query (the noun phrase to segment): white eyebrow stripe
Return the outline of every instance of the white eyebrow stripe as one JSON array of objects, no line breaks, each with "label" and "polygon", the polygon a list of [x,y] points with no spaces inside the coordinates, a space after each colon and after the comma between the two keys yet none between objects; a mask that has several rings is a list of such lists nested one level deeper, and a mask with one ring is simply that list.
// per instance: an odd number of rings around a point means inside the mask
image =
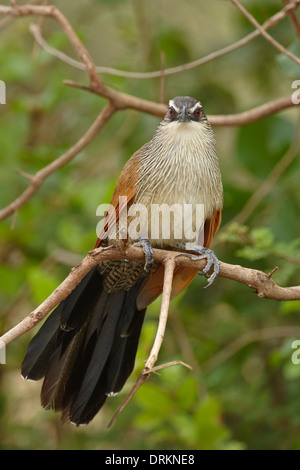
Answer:
[{"label": "white eyebrow stripe", "polygon": [[190,108],[190,112],[191,112],[193,113],[197,107],[201,107],[202,109],[202,106],[199,100],[194,106]]},{"label": "white eyebrow stripe", "polygon": [[169,103],[169,107],[173,107],[176,111],[177,112],[181,111],[180,110],[175,104],[173,100],[170,100]]},{"label": "white eyebrow stripe", "polygon": [[[200,107],[202,108],[201,102],[199,100],[195,105],[190,108],[189,107],[189,111],[192,113],[194,112],[196,108]],[[174,102],[174,100],[170,100],[169,103],[169,107],[170,107],[174,108],[176,112],[178,112],[180,111],[180,107],[176,106]]]}]

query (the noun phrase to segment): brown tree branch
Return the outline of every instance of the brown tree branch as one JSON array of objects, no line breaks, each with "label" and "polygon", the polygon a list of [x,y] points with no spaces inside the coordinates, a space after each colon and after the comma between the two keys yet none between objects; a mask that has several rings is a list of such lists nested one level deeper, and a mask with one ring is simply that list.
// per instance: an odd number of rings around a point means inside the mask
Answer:
[{"label": "brown tree branch", "polygon": [[[87,273],[95,266],[105,259],[144,259],[143,249],[136,247],[129,247],[125,250],[114,246],[113,247],[99,248],[90,252],[77,267],[72,269],[70,274],[40,306],[14,327],[0,337],[0,345],[6,345],[34,327],[60,302],[69,295]],[[179,253],[154,249],[154,260],[165,265],[165,271],[159,322],[154,343],[144,368],[129,394],[114,414],[108,426],[110,427],[137,391],[148,379],[151,373],[162,367],[167,367],[175,364],[172,363],[154,367],[163,341],[167,322],[174,269],[177,265],[194,268],[203,269],[206,263],[204,259],[194,260]],[[220,275],[243,283],[255,290],[259,297],[269,298],[279,300],[293,300],[300,299],[300,286],[283,288],[278,286],[272,281],[271,276],[260,271],[224,263],[220,263]],[[229,356],[234,348],[229,348]],[[190,367],[180,361],[176,362]]]},{"label": "brown tree branch", "polygon": [[[96,120],[83,137],[71,148],[66,153],[34,175],[25,175],[30,181],[29,185],[26,189],[20,196],[6,207],[0,211],[0,220],[3,220],[21,208],[38,190],[47,177],[70,161],[73,158],[90,142],[109,119],[115,111],[128,108],[135,109],[161,117],[165,115],[167,109],[166,105],[156,103],[141,99],[128,94],[112,91],[113,98],[110,103],[105,107]],[[230,115],[208,115],[208,119],[213,126],[228,126],[245,125],[291,107],[298,106],[292,103],[290,95],[272,101],[244,112]],[[99,94],[97,90],[68,81],[67,84],[81,88]],[[22,170],[16,170],[21,174]]]},{"label": "brown tree branch", "polygon": [[54,18],[65,32],[74,49],[78,54],[88,73],[90,80],[90,84],[97,87],[105,89],[105,88],[95,68],[95,66],[88,52],[81,41],[79,39],[72,27],[64,15],[54,5],[33,5],[29,4],[20,6],[20,5],[15,4],[11,7],[0,5],[0,14],[7,15],[14,17],[30,16],[34,15]]},{"label": "brown tree branch", "polygon": [[[212,126],[239,126],[248,124],[289,108],[297,107],[300,104],[294,104],[292,101],[291,95],[276,99],[264,104],[240,113],[224,115],[207,115],[207,117]],[[117,109],[134,109],[160,117],[164,117],[167,110],[167,105],[152,102],[127,94],[110,90],[109,95]],[[66,80],[63,82],[67,85],[82,89],[103,96],[102,92],[95,88],[79,84],[70,80]]]},{"label": "brown tree branch", "polygon": [[[72,269],[69,275],[41,305],[17,325],[0,337],[0,345],[6,345],[34,327],[60,302],[69,295],[85,275],[95,266],[105,259],[144,259],[143,249],[135,247],[120,248],[114,247],[99,248],[90,252],[77,267]],[[137,391],[158,368],[167,367],[175,364],[172,363],[154,367],[163,341],[167,322],[174,269],[177,265],[194,268],[203,269],[206,263],[203,259],[193,260],[189,257],[184,257],[180,253],[163,250],[154,250],[154,259],[165,265],[165,271],[159,322],[154,343],[144,368],[129,394],[114,414],[108,426],[109,428]],[[220,275],[243,283],[255,290],[259,297],[264,297],[279,300],[293,300],[300,299],[300,286],[281,288],[272,281],[271,276],[260,271],[224,263],[220,263]],[[231,347],[226,357],[235,349]],[[180,361],[178,363],[188,366]]]},{"label": "brown tree branch", "polygon": [[0,220],[3,220],[20,209],[38,190],[45,180],[48,177],[75,157],[83,149],[87,146],[116,110],[110,103],[103,109],[87,132],[78,140],[76,144],[65,153],[45,167],[33,175],[24,174],[20,169],[16,171],[28,179],[30,183],[29,185],[20,196],[6,207],[0,211]]},{"label": "brown tree branch", "polygon": [[[90,76],[90,86],[85,86],[77,84],[71,81],[65,81],[66,84],[91,91],[110,100],[118,110],[130,108],[149,113],[160,117],[164,116],[166,110],[166,106],[138,98],[128,94],[109,89],[104,86],[97,74],[97,70],[88,53],[67,20],[57,8],[50,6],[43,6],[27,5],[20,7],[6,7],[0,5],[0,14],[16,16],[37,15],[47,16],[55,18],[64,30],[75,50],[84,64]],[[246,112],[230,115],[226,115],[208,116],[211,124],[215,126],[232,125],[243,125],[290,107],[296,106],[292,103],[290,95],[270,102]],[[300,1],[296,0],[290,7],[286,6],[285,8],[296,8]],[[258,25],[259,32],[264,31],[264,26]],[[161,76],[161,70],[158,75]]]},{"label": "brown tree branch", "polygon": [[244,112],[228,115],[208,115],[208,119],[213,126],[239,126],[246,125],[269,116],[277,113],[286,109],[298,106],[292,103],[291,97],[290,95],[285,97],[279,98],[263,104]]},{"label": "brown tree branch", "polygon": [[[45,179],[55,171],[72,159],[96,135],[99,130],[109,119],[115,111],[130,108],[145,112],[161,117],[165,114],[167,107],[164,105],[141,99],[131,95],[111,90],[104,86],[100,78],[98,77],[96,68],[87,51],[79,39],[68,21],[56,7],[31,5],[18,6],[14,5],[10,7],[0,5],[0,14],[4,14],[16,17],[31,15],[37,15],[54,18],[60,25],[65,32],[75,50],[81,59],[90,77],[90,86],[85,86],[79,85],[73,82],[66,81],[67,84],[91,91],[109,100],[110,104],[104,109],[95,122],[83,137],[67,152],[49,165],[38,172],[34,175],[26,175],[30,182],[26,190],[14,201],[5,208],[0,211],[0,221],[14,213],[28,201],[37,191]],[[262,105],[245,112],[231,115],[207,116],[213,126],[233,125],[243,125],[290,107],[295,106],[292,102],[290,96],[286,96]],[[295,8],[298,4],[298,0],[289,5]]]},{"label": "brown tree branch", "polygon": [[[98,248],[90,252],[77,267],[72,269],[70,274],[40,306],[19,323],[0,338],[0,345],[6,345],[34,327],[60,302],[67,297],[86,274],[95,266],[105,259],[144,259],[143,249],[136,247],[129,247],[125,250],[115,247]],[[206,263],[203,259],[193,260],[189,257],[185,257],[176,252],[154,249],[154,259],[158,262],[165,264],[165,271],[159,323],[154,343],[144,368],[129,394],[113,416],[109,424],[109,428],[121,412],[129,402],[135,393],[148,379],[151,373],[162,367],[167,367],[173,363],[154,367],[163,341],[167,321],[174,268],[178,265],[188,267],[203,269]],[[255,290],[258,296],[278,300],[293,300],[300,299],[300,286],[282,288],[274,283],[270,276],[260,271],[224,263],[220,263],[220,275],[243,283]],[[221,356],[229,357],[237,348],[235,344]],[[219,356],[215,359],[220,362]],[[182,364],[188,366],[179,361],[177,362]]]},{"label": "brown tree branch", "polygon": [[[86,274],[95,266],[105,259],[144,259],[144,254],[142,249],[131,246],[124,251],[114,246],[96,249],[90,252],[77,267],[73,268],[68,276],[42,304],[17,325],[3,335],[0,339],[6,344],[11,342],[35,326],[60,302],[70,294]],[[244,284],[251,288],[259,297],[271,299],[279,301],[288,300],[300,300],[300,286],[286,287],[280,287],[273,281],[269,275],[257,270],[221,262],[219,276],[227,278]],[[181,256],[176,252],[171,252],[176,266],[181,266],[195,268],[202,270],[207,262],[203,259],[197,260],[192,260],[188,257]],[[170,257],[170,251],[164,250],[154,249],[154,260],[160,263],[165,263]]]},{"label": "brown tree branch", "polygon": [[[290,18],[291,22],[298,37],[300,40],[300,23],[298,19],[297,15],[294,9],[290,10],[287,11],[287,12]],[[289,7],[292,3],[290,0],[282,0],[285,7]]]}]

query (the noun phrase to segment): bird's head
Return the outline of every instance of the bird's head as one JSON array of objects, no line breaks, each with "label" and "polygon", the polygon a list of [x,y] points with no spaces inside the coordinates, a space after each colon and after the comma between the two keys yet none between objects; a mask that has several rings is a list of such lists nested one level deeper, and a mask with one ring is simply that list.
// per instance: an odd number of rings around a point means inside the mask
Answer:
[{"label": "bird's head", "polygon": [[201,103],[195,99],[191,97],[185,96],[179,96],[169,101],[169,105],[168,110],[164,118],[165,123],[174,122],[186,123],[191,122],[199,122],[207,119],[206,118]]}]

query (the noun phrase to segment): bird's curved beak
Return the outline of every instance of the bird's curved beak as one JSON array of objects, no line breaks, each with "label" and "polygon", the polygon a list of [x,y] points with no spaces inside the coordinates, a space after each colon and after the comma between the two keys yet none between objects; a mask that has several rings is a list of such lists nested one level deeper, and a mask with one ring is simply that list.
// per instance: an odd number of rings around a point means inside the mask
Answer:
[{"label": "bird's curved beak", "polygon": [[186,120],[186,106],[184,106],[182,107],[181,118],[182,122],[185,122]]}]

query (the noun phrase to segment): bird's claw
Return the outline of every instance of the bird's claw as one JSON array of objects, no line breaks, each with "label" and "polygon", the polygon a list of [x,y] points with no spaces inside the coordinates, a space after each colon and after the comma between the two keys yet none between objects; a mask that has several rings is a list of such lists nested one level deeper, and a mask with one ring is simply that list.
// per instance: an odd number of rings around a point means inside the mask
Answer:
[{"label": "bird's claw", "polygon": [[144,271],[149,272],[154,262],[154,254],[150,241],[145,237],[141,236],[139,241],[132,244],[132,246],[135,246],[142,247],[145,255],[145,262]]},{"label": "bird's claw", "polygon": [[[208,284],[204,287],[208,287],[212,284],[219,273],[220,262],[212,250],[208,248],[196,244],[190,243],[186,243],[183,245],[177,245],[179,248],[194,252],[196,254],[188,253],[182,253],[181,256],[188,256],[193,260],[206,259],[207,263],[205,267],[202,271],[197,274],[204,275],[208,280]],[[213,266],[213,273],[210,275],[208,274]]]}]

